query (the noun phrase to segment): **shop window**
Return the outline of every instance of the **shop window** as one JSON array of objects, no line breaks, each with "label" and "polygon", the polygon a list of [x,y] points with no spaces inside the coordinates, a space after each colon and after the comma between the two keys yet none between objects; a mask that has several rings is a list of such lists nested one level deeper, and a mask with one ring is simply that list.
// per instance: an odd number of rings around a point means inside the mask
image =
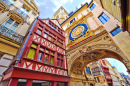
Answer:
[{"label": "shop window", "polygon": [[36,48],[37,48],[37,45],[35,44],[31,44],[31,47]]},{"label": "shop window", "polygon": [[36,50],[31,48],[29,51],[27,58],[35,59],[34,58]]},{"label": "shop window", "polygon": [[100,21],[104,24],[110,19],[105,13],[103,13],[98,17]]},{"label": "shop window", "polygon": [[43,36],[45,38],[47,38],[47,34],[44,33]]},{"label": "shop window", "polygon": [[40,36],[41,34],[41,32],[38,28],[37,32]]},{"label": "shop window", "polygon": [[43,61],[47,62],[48,61],[48,57],[49,57],[46,53],[45,58],[45,60]]},{"label": "shop window", "polygon": [[53,64],[53,58],[55,57],[50,57],[50,63]]},{"label": "shop window", "polygon": [[91,10],[91,11],[97,6],[93,3],[90,8]]},{"label": "shop window", "polygon": [[7,20],[3,25],[8,28],[12,30],[13,31],[15,31],[19,24],[19,23],[11,18]]},{"label": "shop window", "polygon": [[37,60],[42,61],[42,57],[43,55],[40,51],[38,54]]},{"label": "shop window", "polygon": [[57,85],[55,86],[66,86],[66,83],[61,82],[57,82]]},{"label": "shop window", "polygon": [[112,36],[114,36],[121,32],[122,30],[121,31],[120,27],[117,28],[111,32]]}]

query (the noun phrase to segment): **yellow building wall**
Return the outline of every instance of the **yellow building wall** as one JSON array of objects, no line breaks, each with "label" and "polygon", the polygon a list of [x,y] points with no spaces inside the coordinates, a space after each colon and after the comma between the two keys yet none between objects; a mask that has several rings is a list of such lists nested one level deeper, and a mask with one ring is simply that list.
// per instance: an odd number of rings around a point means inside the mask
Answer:
[{"label": "yellow building wall", "polygon": [[[67,33],[67,29],[68,31],[70,27],[75,25],[75,23],[74,23],[70,25],[69,24],[70,21],[74,18],[76,18],[76,21],[82,17],[82,15],[87,15],[88,13],[92,13],[92,15],[91,16],[87,18],[87,22],[89,26],[91,29],[92,30],[96,30],[94,34],[96,35],[97,34],[101,32],[103,30],[97,30],[96,31],[97,27],[102,26],[107,30],[109,34],[112,39],[123,53],[126,57],[127,58],[123,58],[127,61],[130,61],[130,44],[129,46],[130,42],[130,37],[128,33],[126,32],[121,32],[114,36],[111,35],[111,31],[112,31],[118,27],[119,25],[121,29],[121,22],[119,21],[113,16],[108,12],[106,10],[102,9],[102,7],[95,2],[93,2],[96,6],[91,12],[90,8],[87,8],[87,4],[85,5],[78,11],[68,19],[62,24],[61,25],[66,31],[65,35],[66,39],[66,46],[69,42],[68,41],[69,37],[69,33]],[[103,12],[108,16],[111,18],[104,24],[102,24],[100,20],[98,18]]]},{"label": "yellow building wall", "polygon": [[12,47],[4,44],[2,43],[0,43],[0,51],[6,53],[10,54],[15,56],[18,50],[18,49]]},{"label": "yellow building wall", "polygon": [[115,6],[114,4],[114,0],[93,0],[95,1],[107,11],[119,21],[121,22],[121,15],[120,8],[120,4],[119,0],[115,0]]}]

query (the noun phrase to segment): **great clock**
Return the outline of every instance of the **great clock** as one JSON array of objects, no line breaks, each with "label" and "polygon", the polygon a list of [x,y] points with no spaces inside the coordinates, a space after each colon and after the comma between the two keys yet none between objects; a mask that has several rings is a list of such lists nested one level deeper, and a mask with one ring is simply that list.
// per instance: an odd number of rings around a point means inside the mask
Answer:
[{"label": "great clock", "polygon": [[70,40],[74,41],[74,39],[80,37],[80,36],[85,34],[87,30],[87,28],[88,28],[86,24],[80,24],[76,25],[70,32],[69,37]]}]

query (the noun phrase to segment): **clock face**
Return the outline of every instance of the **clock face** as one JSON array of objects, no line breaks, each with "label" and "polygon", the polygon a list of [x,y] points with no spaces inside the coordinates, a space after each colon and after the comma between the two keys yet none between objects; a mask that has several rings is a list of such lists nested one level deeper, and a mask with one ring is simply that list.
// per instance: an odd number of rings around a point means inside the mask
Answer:
[{"label": "clock face", "polygon": [[70,40],[74,40],[76,38],[80,37],[80,36],[85,34],[87,30],[87,25],[85,24],[78,24],[78,25],[74,27],[71,31],[69,35]]}]

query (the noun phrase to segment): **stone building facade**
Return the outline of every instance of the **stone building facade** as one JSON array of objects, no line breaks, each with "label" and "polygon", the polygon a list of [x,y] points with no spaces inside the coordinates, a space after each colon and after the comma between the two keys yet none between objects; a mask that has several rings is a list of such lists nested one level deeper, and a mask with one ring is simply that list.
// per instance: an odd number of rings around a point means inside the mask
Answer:
[{"label": "stone building facade", "polygon": [[[98,3],[94,0],[91,0],[93,1],[89,3],[87,2],[78,9],[72,13],[71,14],[70,16],[61,23],[62,28],[65,30],[66,44],[66,53],[68,65],[68,74],[71,76],[70,83],[71,86],[75,86],[74,82],[75,83],[79,83],[82,85],[80,86],[85,86],[82,81],[84,76],[83,75],[83,70],[85,66],[86,65],[94,61],[105,58],[114,58],[122,62],[127,68],[129,73],[130,69],[129,67],[130,61],[130,57],[129,59],[130,53],[129,49],[130,51],[129,39],[130,41],[129,33],[127,32],[122,32],[121,24],[119,16],[114,14],[112,14],[110,13],[115,11],[112,11],[110,12],[104,8]],[[75,78],[75,77],[79,79],[78,80],[76,79]]]},{"label": "stone building facade", "polygon": [[0,0],[0,82],[3,76],[3,73],[12,63],[17,52],[20,47],[31,24],[38,16],[40,12],[37,6],[34,2],[33,0]]}]

